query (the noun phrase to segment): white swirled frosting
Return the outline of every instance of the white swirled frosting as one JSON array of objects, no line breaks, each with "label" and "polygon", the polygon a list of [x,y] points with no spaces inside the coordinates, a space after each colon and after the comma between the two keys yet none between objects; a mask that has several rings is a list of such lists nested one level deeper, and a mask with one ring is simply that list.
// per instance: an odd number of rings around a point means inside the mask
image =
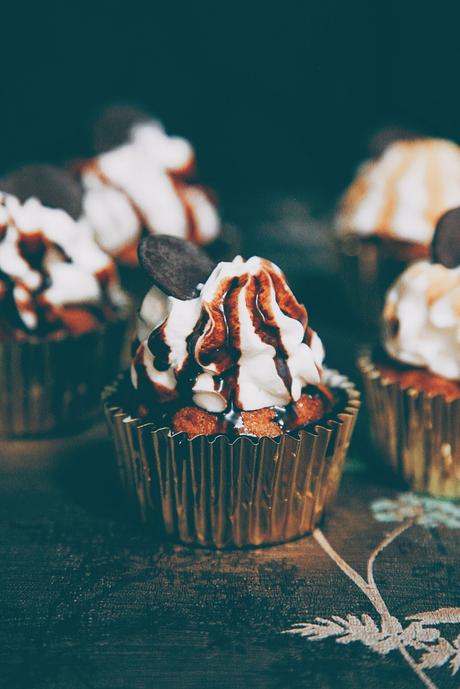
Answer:
[{"label": "white swirled frosting", "polygon": [[[159,402],[188,399],[209,412],[223,412],[231,404],[242,410],[254,410],[276,405],[284,406],[299,399],[304,386],[320,384],[324,351],[318,335],[308,326],[306,309],[295,298],[279,268],[269,261],[254,256],[245,262],[240,256],[231,261],[219,263],[201,289],[198,297],[184,301],[169,297],[164,321],[147,337],[149,323],[154,322],[158,313],[157,294],[147,296],[141,311],[142,322],[139,334],[142,340],[133,360],[132,379],[134,387]],[[150,315],[150,301],[155,312]]]},{"label": "white swirled frosting", "polygon": [[96,244],[89,229],[75,221],[63,210],[45,207],[34,197],[21,204],[15,196],[0,193],[0,305],[4,311],[8,302],[14,310],[25,328],[34,331],[46,324],[58,323],[61,310],[67,306],[83,305],[90,307],[100,307],[104,302],[114,305],[123,301],[113,262]]},{"label": "white swirled frosting", "polygon": [[198,244],[207,244],[218,236],[220,229],[220,220],[215,206],[204,189],[185,180],[194,169],[194,152],[190,144],[182,138],[168,136],[159,123],[153,121],[136,125],[131,130],[129,140],[123,145],[100,155],[82,168],[82,183],[84,188],[83,209],[84,217],[93,229],[99,245],[111,255],[116,255],[136,243],[143,229],[159,234],[166,234],[188,239]]},{"label": "white swirled frosting", "polygon": [[417,139],[409,141],[398,141],[390,145],[379,158],[366,162],[360,167],[354,180],[342,200],[337,219],[337,225],[340,232],[352,232],[361,235],[380,234],[406,241],[427,244],[431,241],[437,220],[447,210],[460,204],[460,147],[453,143],[442,139]]},{"label": "white swirled frosting", "polygon": [[422,261],[412,265],[399,277],[387,294],[384,312],[384,345],[389,355],[402,362],[421,367],[425,367],[433,373],[449,379],[460,379],[460,267],[449,269],[441,265]]}]

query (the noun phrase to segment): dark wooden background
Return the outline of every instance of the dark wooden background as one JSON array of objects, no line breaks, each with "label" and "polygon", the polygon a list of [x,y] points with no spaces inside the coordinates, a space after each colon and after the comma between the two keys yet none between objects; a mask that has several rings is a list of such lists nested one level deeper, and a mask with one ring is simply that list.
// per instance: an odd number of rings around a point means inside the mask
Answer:
[{"label": "dark wooden background", "polygon": [[[343,645],[332,640],[312,641],[280,634],[294,623],[334,615],[373,613],[370,604],[310,537],[264,550],[216,552],[153,542],[149,534],[123,522],[112,476],[113,460],[105,441],[97,438],[55,460],[39,460],[34,451],[8,462],[2,457],[0,492],[1,619],[0,638],[0,685],[6,689],[232,689],[279,689],[381,687],[407,688],[423,686],[396,652],[383,657],[358,643]],[[433,531],[415,527],[387,549],[376,567],[376,577],[392,613],[400,617],[460,602],[458,532],[441,527]],[[373,520],[368,506],[373,499],[395,493],[381,478],[376,479],[357,462],[347,472],[338,504],[324,530],[334,547],[364,576],[366,559],[389,527]],[[445,668],[430,673],[440,687],[458,687]]]}]

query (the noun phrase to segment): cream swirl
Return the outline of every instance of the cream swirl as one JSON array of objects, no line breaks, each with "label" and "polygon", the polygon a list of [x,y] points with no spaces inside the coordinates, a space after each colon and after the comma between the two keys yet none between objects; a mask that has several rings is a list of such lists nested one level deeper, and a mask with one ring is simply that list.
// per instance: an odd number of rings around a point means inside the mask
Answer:
[{"label": "cream swirl", "polygon": [[113,262],[96,244],[88,227],[77,223],[63,210],[45,207],[33,197],[21,204],[15,196],[0,194],[0,298],[3,313],[18,319],[17,324],[33,331],[60,325],[63,308],[71,306],[95,307],[101,311],[104,304],[115,306],[123,301]]},{"label": "cream swirl", "polygon": [[460,205],[460,147],[450,141],[439,139],[417,139],[398,141],[390,145],[379,158],[366,162],[360,167],[354,180],[342,200],[337,219],[337,225],[340,232],[352,232],[361,235],[379,234],[406,241],[427,244],[431,241],[437,220],[447,209]]},{"label": "cream swirl", "polygon": [[[319,336],[309,327],[305,308],[296,300],[279,268],[269,261],[256,257],[247,260],[237,257],[231,262],[220,262],[201,289],[198,297],[184,301],[169,297],[166,318],[138,347],[132,366],[132,380],[142,397],[158,402],[193,400],[196,405],[210,412],[220,413],[232,407],[243,410],[253,410],[273,406],[284,406],[299,399],[305,385],[320,385],[324,352]],[[145,328],[149,321],[148,296],[141,312],[143,319],[140,335],[145,337]]]},{"label": "cream swirl", "polygon": [[390,356],[402,362],[417,366],[425,367],[433,373],[449,379],[460,379],[460,267],[449,269],[442,265],[422,261],[412,265],[399,277],[387,294],[384,312],[384,346]]},{"label": "cream swirl", "polygon": [[220,220],[215,206],[205,189],[187,182],[186,178],[193,172],[195,155],[191,146],[185,139],[167,136],[160,124],[152,121],[135,125],[131,130],[127,143],[102,154],[82,167],[82,183],[84,188],[83,215],[94,231],[97,240],[101,247],[112,255],[117,255],[136,243],[143,229],[159,234],[167,234],[191,240],[198,244],[207,244],[216,238],[220,230]]}]

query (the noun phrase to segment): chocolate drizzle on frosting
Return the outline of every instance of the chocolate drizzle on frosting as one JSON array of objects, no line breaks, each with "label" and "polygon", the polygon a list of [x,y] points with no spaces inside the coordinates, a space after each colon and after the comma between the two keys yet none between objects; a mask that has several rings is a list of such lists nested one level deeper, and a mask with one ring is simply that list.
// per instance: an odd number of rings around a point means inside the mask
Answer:
[{"label": "chocolate drizzle on frosting", "polygon": [[445,211],[460,204],[460,147],[450,141],[431,138],[419,138],[412,140],[402,140],[391,143],[378,158],[370,160],[361,165],[354,180],[342,199],[337,219],[337,225],[340,232],[369,236],[381,236],[428,246],[432,238],[436,222]]},{"label": "chocolate drizzle on frosting", "polygon": [[133,383],[140,391],[149,382],[151,389],[149,396],[159,403],[178,399],[181,404],[193,403],[211,412],[235,414],[235,410],[253,410],[273,406],[285,407],[299,398],[305,386],[320,384],[323,350],[319,338],[309,326],[305,308],[299,304],[290,290],[281,271],[272,263],[255,257],[245,262],[239,257],[231,263],[220,263],[201,289],[198,297],[185,301],[170,298],[169,314],[164,322],[151,333],[147,342],[140,346],[133,360]]},{"label": "chocolate drizzle on frosting", "polygon": [[123,299],[119,290],[114,266],[110,258],[98,248],[85,227],[79,225],[63,210],[48,208],[32,197],[22,205],[15,196],[0,193],[0,221],[2,229],[0,236],[0,299],[3,319],[12,329],[24,329],[40,335],[62,327],[71,328],[71,310],[75,329],[88,326],[93,327],[116,309]]},{"label": "chocolate drizzle on frosting", "polygon": [[206,190],[194,182],[195,156],[192,146],[184,139],[167,135],[160,123],[150,120],[133,122],[123,143],[101,154],[81,166],[81,179],[84,190],[83,205],[83,217],[93,229],[100,246],[121,260],[132,261],[133,257],[130,247],[136,246],[142,233],[165,234],[189,240],[197,244],[205,245],[215,240],[220,232],[220,221],[216,207]]}]

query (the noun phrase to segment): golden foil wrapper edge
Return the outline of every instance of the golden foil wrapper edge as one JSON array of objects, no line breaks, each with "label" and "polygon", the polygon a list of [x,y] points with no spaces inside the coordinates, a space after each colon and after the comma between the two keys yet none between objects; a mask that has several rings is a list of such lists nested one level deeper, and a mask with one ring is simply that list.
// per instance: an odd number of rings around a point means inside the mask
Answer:
[{"label": "golden foil wrapper edge", "polygon": [[166,536],[184,543],[220,548],[269,545],[290,540],[312,531],[328,509],[337,493],[347,451],[360,404],[359,393],[347,379],[334,372],[329,372],[332,386],[344,388],[347,398],[343,407],[331,421],[316,426],[314,431],[300,431],[297,437],[285,433],[278,441],[268,438],[253,439],[243,436],[231,442],[226,436],[210,437],[199,436],[190,440],[182,433],[173,435],[168,428],[159,429],[124,412],[117,397],[122,378],[109,387],[104,394],[106,415],[116,448],[118,469],[125,493],[135,515],[141,520],[161,529]]}]

